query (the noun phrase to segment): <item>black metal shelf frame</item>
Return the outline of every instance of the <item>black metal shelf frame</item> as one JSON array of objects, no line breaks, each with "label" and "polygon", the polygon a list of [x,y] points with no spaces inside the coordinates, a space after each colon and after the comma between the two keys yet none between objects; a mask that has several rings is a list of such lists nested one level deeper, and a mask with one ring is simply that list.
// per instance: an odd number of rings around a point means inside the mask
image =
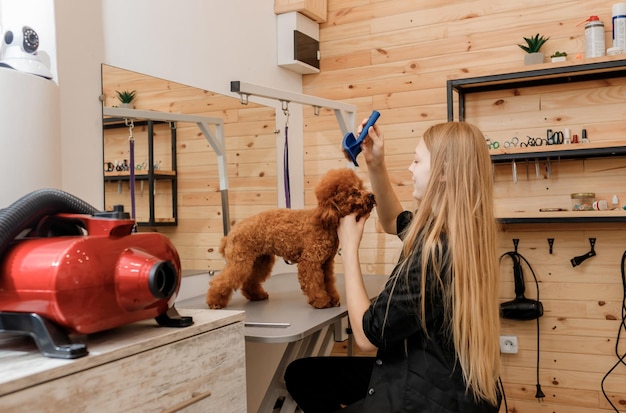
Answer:
[{"label": "black metal shelf frame", "polygon": [[458,119],[461,121],[465,120],[465,94],[522,87],[529,87],[554,84],[561,84],[626,76],[626,59],[622,59],[560,67],[551,67],[540,69],[459,79],[451,79],[447,81],[447,108],[449,121],[454,121],[454,91],[458,93]]},{"label": "black metal shelf frame", "polygon": [[[465,121],[465,95],[471,93],[549,85],[570,83],[594,80],[600,80],[619,77],[626,77],[626,59],[621,59],[566,66],[550,67],[532,70],[458,79],[451,79],[447,81],[447,111],[448,121],[455,121],[455,115],[454,92],[458,98],[458,121]],[[523,152],[491,155],[492,163],[500,163],[537,158],[577,159],[584,158],[622,156],[626,155],[626,146],[613,146],[609,147],[559,150]],[[594,216],[558,217],[540,216],[520,218],[512,217],[499,218],[499,222],[503,224],[522,224],[569,223],[597,223],[626,222],[626,216],[608,216],[604,217]]]},{"label": "black metal shelf frame", "polygon": [[[176,126],[176,122],[169,122],[150,120],[135,120],[133,123],[135,127],[140,126],[147,126],[148,162],[147,174],[135,174],[135,181],[148,181],[149,201],[149,221],[138,221],[137,224],[143,226],[176,226],[178,222],[177,205],[177,164],[176,147],[177,143]],[[154,170],[154,126],[157,124],[164,124],[169,125],[171,134],[170,139],[171,168],[174,174],[162,174]],[[157,221],[155,214],[155,204],[154,200],[155,182],[161,180],[166,180],[171,182],[172,196],[172,221]],[[123,118],[103,118],[103,130],[118,128],[127,128]],[[130,181],[130,176],[124,175],[104,176],[104,182],[109,182]]]},{"label": "black metal shelf frame", "polygon": [[[522,217],[524,218],[509,217],[499,218],[498,221],[501,224],[548,224],[571,223],[576,223],[581,224],[590,223],[594,224],[601,223],[607,223],[626,222],[626,216],[583,216],[561,217],[551,217],[548,216],[544,217]],[[577,212],[583,214],[586,212]],[[544,214],[548,215],[549,211]]]}]

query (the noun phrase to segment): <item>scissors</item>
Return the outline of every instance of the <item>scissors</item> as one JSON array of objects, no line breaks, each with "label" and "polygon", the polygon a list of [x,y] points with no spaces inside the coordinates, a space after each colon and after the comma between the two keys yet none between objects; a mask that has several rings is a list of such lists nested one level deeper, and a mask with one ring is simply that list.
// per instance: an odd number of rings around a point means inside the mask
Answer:
[{"label": "scissors", "polygon": [[520,146],[524,147],[533,146],[531,147],[538,146],[542,146],[548,140],[541,138],[535,138],[528,136],[527,137],[527,142],[525,143],[520,144]]},{"label": "scissors", "polygon": [[507,148],[513,147],[517,147],[519,143],[519,139],[517,137],[513,137],[510,141],[505,141],[504,143],[504,147]]},{"label": "scissors", "polygon": [[487,144],[487,148],[490,150],[493,149],[497,149],[501,146],[500,145],[498,141],[491,142],[490,138],[488,138],[485,140]]}]

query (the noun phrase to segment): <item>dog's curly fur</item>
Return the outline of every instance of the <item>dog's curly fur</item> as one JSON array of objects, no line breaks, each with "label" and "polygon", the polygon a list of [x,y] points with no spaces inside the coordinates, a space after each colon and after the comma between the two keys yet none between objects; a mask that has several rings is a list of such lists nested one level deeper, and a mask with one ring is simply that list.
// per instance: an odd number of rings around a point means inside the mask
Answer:
[{"label": "dog's curly fur", "polygon": [[315,190],[318,203],[317,208],[305,210],[277,209],[264,212],[245,219],[233,226],[232,230],[221,241],[220,252],[227,261],[222,271],[215,276],[209,284],[206,301],[210,308],[217,309],[226,307],[234,290],[241,288],[241,292],[248,300],[266,300],[268,295],[261,285],[270,275],[277,256],[297,265],[299,281],[303,292],[308,298],[309,304],[316,308],[325,308],[340,305],[340,296],[335,286],[334,267],[334,258],[338,248],[337,228],[341,217],[357,212],[359,218],[368,214],[374,206],[374,195],[365,189],[362,181],[353,170],[346,168],[332,170],[322,177]]}]

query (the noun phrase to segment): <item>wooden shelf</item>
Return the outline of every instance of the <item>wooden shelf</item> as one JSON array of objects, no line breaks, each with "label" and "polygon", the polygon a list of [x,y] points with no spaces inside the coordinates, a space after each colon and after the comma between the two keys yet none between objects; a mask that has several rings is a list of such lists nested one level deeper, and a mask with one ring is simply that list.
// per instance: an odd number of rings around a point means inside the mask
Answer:
[{"label": "wooden shelf", "polygon": [[568,144],[570,145],[562,144],[544,146],[504,148],[501,147],[495,150],[490,150],[492,162],[499,163],[515,160],[521,160],[539,158],[554,158],[569,159],[599,157],[603,157],[622,156],[626,155],[626,146],[623,145],[623,141],[613,141],[609,142],[586,143]]},{"label": "wooden shelf", "polygon": [[529,87],[542,85],[559,84],[598,79],[603,79],[626,76],[626,59],[622,56],[604,57],[584,60],[579,63],[566,62],[559,64],[549,63],[527,66],[515,72],[494,73],[468,78],[449,79],[447,83],[449,88],[457,91],[474,93],[495,90],[510,89],[518,87]]},{"label": "wooden shelf", "polygon": [[503,224],[552,223],[596,223],[619,222],[626,222],[626,210],[620,209],[619,210],[599,211],[570,211],[542,212],[538,211],[528,212],[524,211],[508,213],[506,216],[497,216],[498,221]]},{"label": "wooden shelf", "polygon": [[[112,171],[110,172],[104,172],[105,178],[113,178],[130,179],[130,171]],[[155,170],[152,175],[156,178],[161,177],[171,177],[176,176],[176,171],[166,170]],[[149,175],[150,175],[149,171],[142,170],[135,172],[135,179],[148,179]]]},{"label": "wooden shelf", "polygon": [[[447,80],[447,99],[448,121],[454,121],[456,116],[460,122],[465,120],[465,95],[471,93],[514,89],[546,85],[563,84],[594,80],[601,80],[613,78],[626,77],[626,59],[622,56],[587,59],[578,62],[550,63],[528,66],[514,72],[500,73],[493,73],[467,78],[451,79]],[[620,156],[626,156],[626,145],[616,137],[612,141],[505,148],[502,141],[499,148],[490,150],[492,163],[501,163],[519,160],[560,158],[565,159],[598,158]],[[575,211],[537,212],[506,212],[498,214],[497,219],[503,224],[546,224],[571,223],[596,225],[603,223],[626,223],[626,210],[600,211]],[[526,139],[518,136],[521,144]],[[458,109],[455,115],[455,103]]]}]

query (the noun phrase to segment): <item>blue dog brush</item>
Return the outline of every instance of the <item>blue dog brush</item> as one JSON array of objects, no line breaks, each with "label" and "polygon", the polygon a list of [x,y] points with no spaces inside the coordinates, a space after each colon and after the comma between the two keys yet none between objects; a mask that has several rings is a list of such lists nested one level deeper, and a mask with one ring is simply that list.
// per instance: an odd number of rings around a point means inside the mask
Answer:
[{"label": "blue dog brush", "polygon": [[355,166],[359,166],[356,160],[356,158],[361,151],[361,144],[367,135],[370,127],[374,125],[377,120],[380,116],[380,114],[378,111],[374,110],[367,121],[360,134],[357,140],[353,133],[348,133],[344,136],[343,141],[343,149],[346,156],[352,161]]}]

